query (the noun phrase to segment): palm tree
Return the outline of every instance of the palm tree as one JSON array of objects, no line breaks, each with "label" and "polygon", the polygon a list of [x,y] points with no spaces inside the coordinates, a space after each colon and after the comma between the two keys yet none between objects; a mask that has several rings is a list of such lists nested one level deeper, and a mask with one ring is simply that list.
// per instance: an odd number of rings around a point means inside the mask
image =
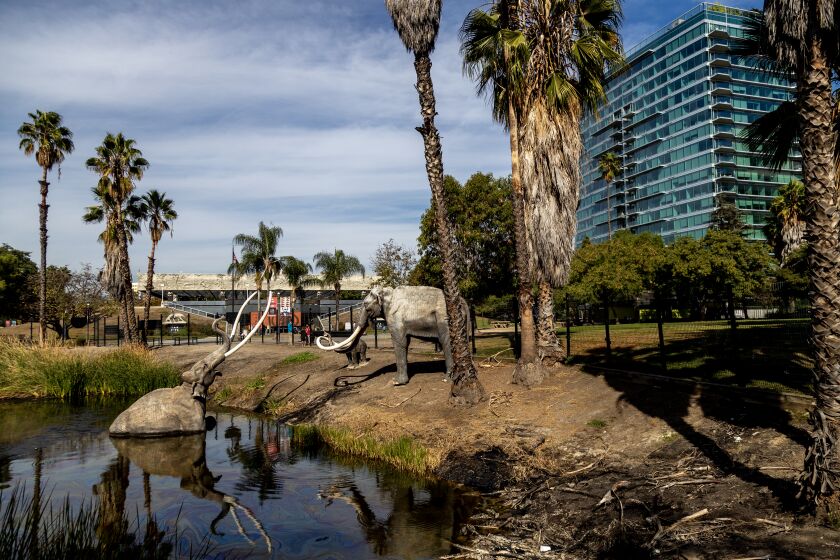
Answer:
[{"label": "palm tree", "polygon": [[522,111],[522,75],[527,64],[527,44],[522,33],[515,28],[517,15],[514,2],[502,0],[494,4],[488,12],[476,8],[469,13],[461,28],[461,52],[464,59],[464,72],[477,82],[477,93],[491,98],[493,118],[508,129],[511,155],[511,168],[512,200],[514,223],[514,238],[516,246],[517,294],[521,332],[520,353],[514,379],[520,378],[519,372],[532,367],[538,360],[535,323],[533,313],[532,276],[528,254],[525,213],[525,196],[520,169],[519,122]]},{"label": "palm tree", "polygon": [[611,217],[610,199],[611,199],[609,190],[610,185],[621,172],[621,160],[614,152],[608,152],[599,158],[598,164],[599,170],[606,185],[607,191],[607,198],[606,196],[607,208],[608,240],[612,238]]},{"label": "palm tree", "polygon": [[62,116],[55,112],[43,112],[37,109],[34,113],[27,113],[32,122],[24,122],[19,128],[17,132],[21,139],[19,147],[27,156],[35,154],[36,163],[42,168],[42,176],[40,182],[41,202],[39,206],[41,261],[39,275],[39,343],[44,344],[46,333],[46,286],[47,218],[48,209],[47,200],[49,184],[47,180],[49,171],[57,164],[60,178],[60,166],[66,155],[72,153],[74,146],[72,139],[73,133],[66,127],[62,126]]},{"label": "palm tree", "polygon": [[[291,287],[292,308],[294,308],[298,292],[306,287],[314,285],[319,281],[309,276],[312,271],[312,266],[308,263],[293,256],[287,256],[282,258],[282,272]],[[303,292],[301,291],[301,321],[303,317]]]},{"label": "palm tree", "polygon": [[147,222],[152,242],[152,246],[148,259],[146,290],[146,296],[144,304],[144,328],[142,333],[144,344],[147,339],[147,326],[149,322],[155,260],[155,253],[157,245],[166,231],[172,235],[172,222],[179,216],[173,207],[173,199],[166,198],[166,194],[153,189],[142,196],[140,210],[143,220]]},{"label": "palm tree", "polygon": [[111,255],[111,262],[117,265],[122,286],[121,290],[126,316],[126,338],[130,343],[139,341],[128,250],[129,244],[125,222],[124,204],[131,196],[135,187],[134,182],[141,179],[149,164],[137,147],[135,140],[125,137],[121,132],[115,135],[107,133],[101,145],[96,148],[97,156],[89,158],[86,163],[88,169],[100,175],[99,186],[112,200],[110,217],[116,238],[116,247],[112,247],[118,253],[118,257]]},{"label": "palm tree", "polygon": [[812,309],[812,342],[815,356],[816,404],[810,418],[813,431],[813,439],[807,451],[801,481],[802,495],[811,505],[820,504],[840,487],[840,448],[837,443],[840,432],[840,366],[840,286],[840,237],[837,230],[838,210],[837,177],[834,161],[837,132],[834,126],[835,108],[833,104],[831,67],[836,65],[840,42],[835,16],[840,15],[840,0],[766,0],[764,8],[769,44],[775,54],[772,58],[793,69],[797,78],[797,103],[805,192],[806,241],[809,247],[810,302]]},{"label": "palm tree", "polygon": [[[529,270],[532,277],[524,283],[520,272],[520,304],[529,302],[531,280],[539,283],[539,316],[537,335],[542,354],[554,354],[557,346],[553,323],[553,286],[563,285],[567,279],[573,250],[582,144],[578,124],[584,109],[594,110],[604,98],[605,71],[623,66],[617,27],[622,16],[617,0],[585,0],[578,2],[566,0],[499,0],[485,17],[473,10],[462,28],[465,69],[478,79],[480,93],[493,83],[494,117],[505,118],[502,106],[507,105],[507,124],[511,130],[512,162],[521,164],[521,183],[526,249],[517,242],[517,251],[527,255],[527,265],[517,263],[518,270]],[[523,316],[523,342],[525,321]]]},{"label": "palm tree", "polygon": [[342,280],[351,274],[358,273],[364,277],[365,273],[365,268],[356,256],[346,255],[342,250],[336,249],[332,253],[325,251],[317,253],[314,257],[315,266],[321,273],[320,283],[322,287],[331,286],[335,289],[336,315],[336,323],[338,326],[338,315]]},{"label": "palm tree", "polygon": [[276,255],[279,240],[283,235],[283,230],[278,226],[267,226],[260,220],[257,237],[240,233],[234,237],[234,244],[242,246],[242,257],[238,266],[241,273],[254,273],[258,292],[258,306],[257,315],[260,316],[260,294],[264,281],[268,291],[271,290],[271,280],[281,272],[283,262]]},{"label": "palm tree", "polygon": [[456,258],[453,242],[454,237],[445,199],[443,168],[440,138],[434,122],[436,114],[430,55],[434,48],[440,22],[441,0],[385,0],[386,7],[393,21],[394,26],[407,50],[413,53],[420,107],[423,124],[416,129],[423,135],[427,174],[434,203],[436,228],[439,235],[442,258],[444,296],[447,309],[454,365],[453,382],[451,397],[456,401],[468,403],[478,403],[484,396],[484,390],[479,382],[468,344],[467,317],[462,316],[459,309],[461,298],[456,276],[455,266]]},{"label": "palm tree", "polygon": [[779,193],[771,203],[764,232],[778,259],[784,265],[788,256],[802,245],[804,241],[805,191],[805,184],[795,179],[780,188]]},{"label": "palm tree", "polygon": [[119,314],[125,333],[128,322],[128,309],[125,297],[125,286],[121,276],[119,264],[120,256],[118,236],[116,228],[117,215],[121,215],[125,229],[126,242],[132,244],[134,234],[139,232],[141,228],[142,212],[140,197],[132,195],[119,204],[111,194],[111,190],[101,183],[91,189],[97,204],[87,207],[82,219],[86,223],[100,223],[105,222],[105,229],[100,233],[98,240],[103,243],[105,264],[100,276],[105,288],[120,303]]}]

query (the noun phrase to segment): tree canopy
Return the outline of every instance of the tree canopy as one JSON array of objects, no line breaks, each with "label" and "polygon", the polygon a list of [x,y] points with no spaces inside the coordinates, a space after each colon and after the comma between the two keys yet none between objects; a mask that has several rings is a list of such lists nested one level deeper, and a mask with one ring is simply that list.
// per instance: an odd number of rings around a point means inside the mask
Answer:
[{"label": "tree canopy", "polygon": [[37,268],[34,262],[29,257],[30,253],[15,249],[4,243],[0,248],[0,319],[23,319],[26,311],[34,305],[36,296],[29,291],[28,284],[29,278],[37,274]]}]

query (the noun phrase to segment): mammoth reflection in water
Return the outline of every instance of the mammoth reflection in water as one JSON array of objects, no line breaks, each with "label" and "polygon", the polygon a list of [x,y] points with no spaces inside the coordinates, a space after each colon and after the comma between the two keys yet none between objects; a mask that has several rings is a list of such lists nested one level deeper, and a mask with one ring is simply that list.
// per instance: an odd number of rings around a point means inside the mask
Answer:
[{"label": "mammoth reflection in water", "polygon": [[[247,535],[237,512],[242,512],[253,524],[265,542],[269,553],[272,549],[272,544],[262,525],[249,509],[238,503],[236,498],[214,488],[221,476],[215,477],[207,466],[205,452],[205,435],[172,437],[157,439],[111,439],[121,458],[126,458],[146,474],[180,478],[180,487],[198,498],[218,503],[221,509],[210,525],[210,531],[214,534],[221,535],[217,530],[218,523],[230,513],[239,533],[252,544],[255,544]],[[123,497],[125,492],[123,487],[122,491]]]}]

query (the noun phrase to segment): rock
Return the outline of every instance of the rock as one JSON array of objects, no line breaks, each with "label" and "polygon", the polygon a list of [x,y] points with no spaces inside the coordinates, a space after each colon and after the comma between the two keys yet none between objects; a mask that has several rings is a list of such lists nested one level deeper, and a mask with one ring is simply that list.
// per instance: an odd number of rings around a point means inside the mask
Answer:
[{"label": "rock", "polygon": [[191,387],[182,385],[177,387],[157,389],[141,397],[115,419],[108,430],[111,435],[117,437],[155,437],[173,435],[199,434],[205,432],[205,404],[200,400],[193,397]]}]

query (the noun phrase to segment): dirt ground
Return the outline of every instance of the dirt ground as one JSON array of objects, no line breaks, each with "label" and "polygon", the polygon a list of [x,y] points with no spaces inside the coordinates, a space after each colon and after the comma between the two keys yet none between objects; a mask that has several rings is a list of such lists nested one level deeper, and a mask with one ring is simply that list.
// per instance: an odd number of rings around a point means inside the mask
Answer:
[{"label": "dirt ground", "polygon": [[[410,384],[396,387],[390,382],[396,370],[390,349],[368,350],[369,364],[357,370],[347,370],[344,355],[299,346],[250,344],[222,365],[223,376],[214,384],[217,404],[245,409],[268,411],[283,421],[322,423],[385,439],[409,435],[427,448],[435,475],[477,489],[487,496],[486,505],[463,530],[468,546],[458,545],[458,558],[480,557],[545,558],[819,559],[840,558],[840,532],[795,511],[796,478],[807,439],[805,416],[806,404],[763,396],[751,404],[740,394],[660,380],[640,381],[624,374],[558,366],[544,384],[529,390],[509,383],[513,364],[478,368],[488,399],[473,408],[458,408],[448,404],[449,384],[443,380],[444,363],[438,355],[410,355]],[[162,348],[158,355],[185,367],[212,349],[205,345]],[[317,360],[295,364],[281,363],[286,356],[306,350],[318,355]]]}]

